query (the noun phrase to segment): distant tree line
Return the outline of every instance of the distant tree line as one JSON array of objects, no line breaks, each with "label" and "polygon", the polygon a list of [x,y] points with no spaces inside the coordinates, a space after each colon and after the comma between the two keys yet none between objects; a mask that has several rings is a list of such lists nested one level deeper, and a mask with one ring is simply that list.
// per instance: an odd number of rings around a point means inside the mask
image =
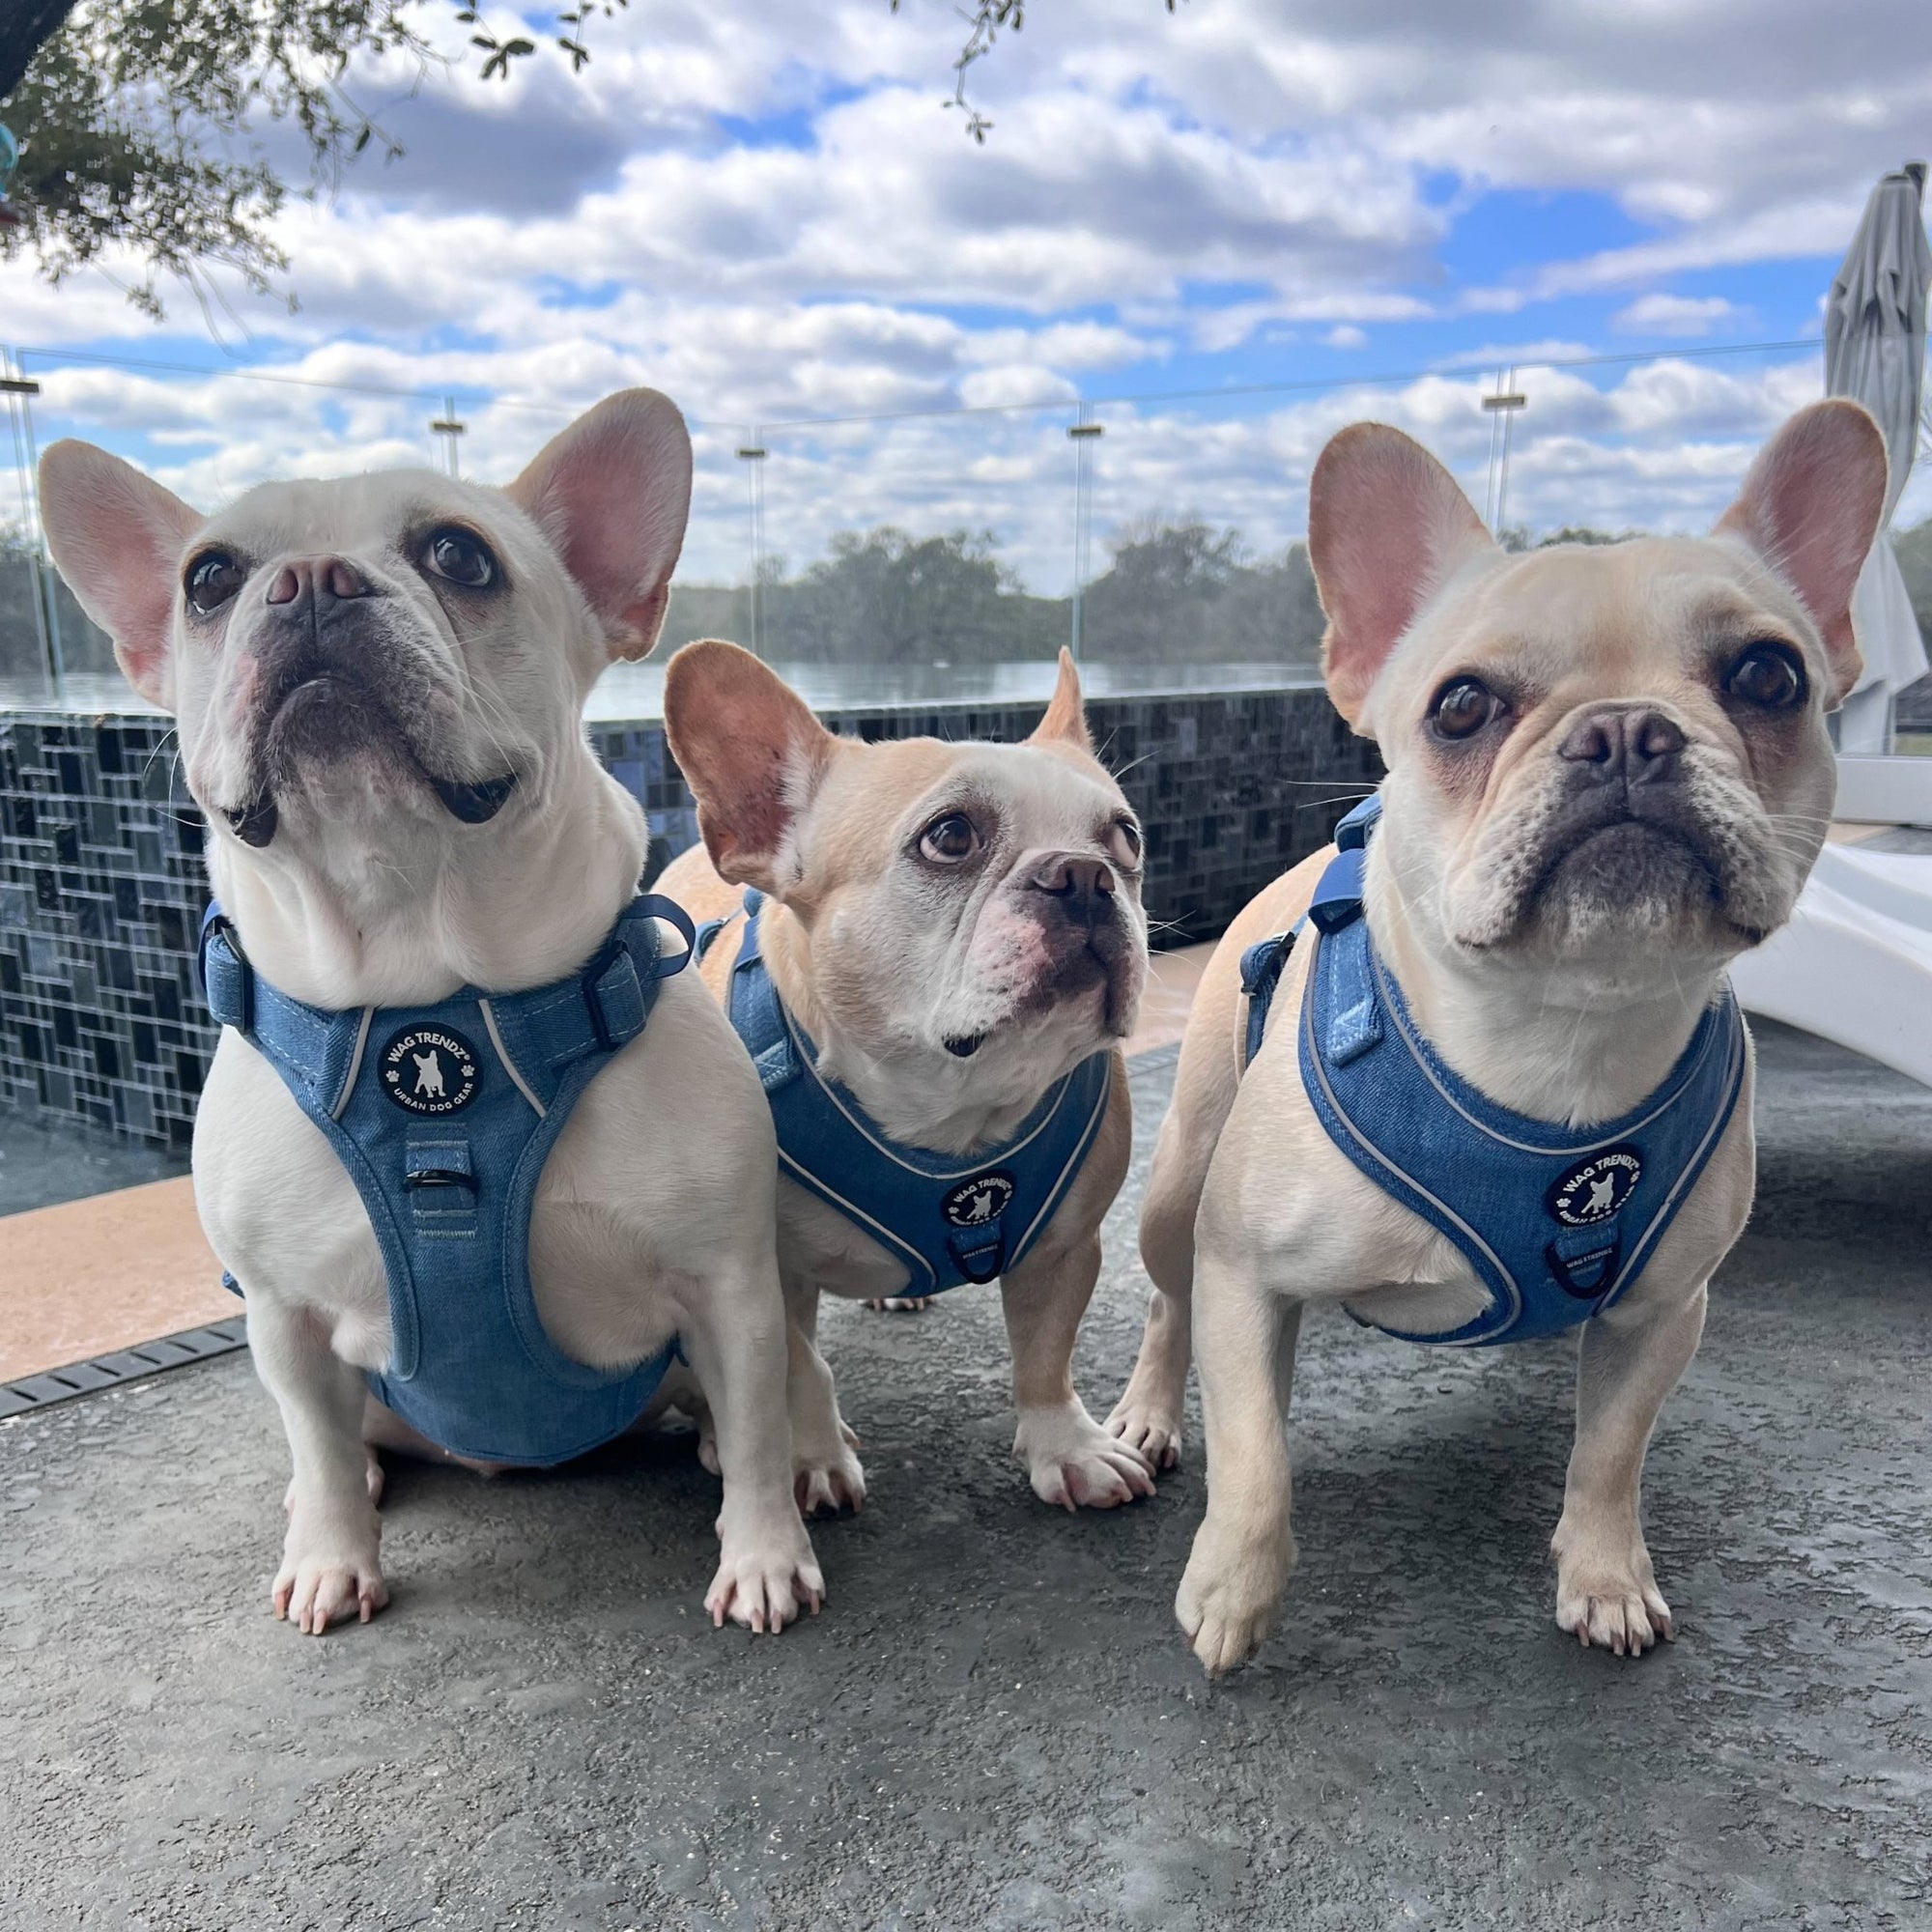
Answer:
[{"label": "distant tree line", "polygon": [[[758,588],[758,647],[775,663],[967,664],[1048,659],[1071,635],[1071,599],[1036,596],[999,558],[991,532],[960,530],[922,539],[889,526],[834,538],[829,555],[793,576],[780,559],[768,565]],[[1236,530],[1147,516],[1121,528],[1109,544],[1109,567],[1085,588],[1082,618],[1084,651],[1094,660],[1124,663],[1274,663],[1304,671],[1317,664],[1322,621],[1304,545],[1293,544],[1274,556],[1249,557]],[[751,593],[739,587],[679,586],[673,593],[666,642],[715,634],[749,642],[752,631]]]},{"label": "distant tree line", "polygon": [[[1035,596],[1000,558],[991,532],[960,530],[923,538],[889,526],[837,536],[825,557],[791,575],[781,558],[768,561],[758,590],[758,642],[763,656],[781,664],[971,665],[1048,659],[1071,636],[1070,599]],[[1083,603],[1083,649],[1094,661],[1133,664],[1277,664],[1295,673],[1316,668],[1323,621],[1304,544],[1293,543],[1274,554],[1252,556],[1236,529],[1148,515],[1121,526],[1108,543],[1108,567],[1086,587]],[[37,679],[43,663],[30,588],[29,545],[18,531],[0,526],[0,679]],[[676,585],[659,656],[698,636],[753,640],[752,597],[747,586]],[[113,670],[112,649],[59,582],[55,589],[66,668],[82,673]],[[1922,629],[1932,639],[1932,519],[1894,535],[1899,561]],[[1505,545],[1520,550],[1561,541],[1605,543],[1616,537],[1591,528],[1568,527],[1534,542],[1520,530],[1504,531]],[[1909,707],[1932,727],[1932,688]]]}]

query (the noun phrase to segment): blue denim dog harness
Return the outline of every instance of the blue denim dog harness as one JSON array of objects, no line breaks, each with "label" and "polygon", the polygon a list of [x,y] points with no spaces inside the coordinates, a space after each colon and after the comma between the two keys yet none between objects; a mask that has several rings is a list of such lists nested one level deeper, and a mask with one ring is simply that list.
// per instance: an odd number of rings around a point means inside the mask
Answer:
[{"label": "blue denim dog harness", "polygon": [[[202,926],[202,974],[211,1011],[262,1052],[341,1159],[366,1208],[386,1268],[393,1351],[386,1368],[368,1377],[374,1394],[425,1436],[456,1456],[543,1466],[581,1455],[624,1432],[643,1411],[674,1354],[675,1343],[637,1369],[612,1374],[575,1362],[550,1342],[537,1314],[529,1273],[529,1228],[536,1187],[547,1158],[584,1088],[617,1051],[643,1032],[662,981],[687,964],[694,928],[682,909],[661,896],[638,895],[585,968],[550,985],[496,998],[468,988],[432,1007],[321,1010],[281,993],[251,969],[229,922],[211,904]],[[662,917],[683,931],[688,950],[664,960],[655,921]]]},{"label": "blue denim dog harness", "polygon": [[[848,1092],[819,1075],[815,1047],[781,1002],[759,950],[761,894],[746,892],[745,930],[731,979],[728,1013],[752,1055],[773,1111],[782,1170],[903,1262],[910,1277],[905,1293],[923,1297],[965,1283],[987,1284],[1011,1268],[1031,1249],[1080,1171],[1106,1111],[1112,1084],[1112,1053],[1097,1052],[1056,1082],[1006,1144],[960,1165],[957,1158],[893,1142],[878,1129]],[[700,930],[696,945],[700,954],[727,922],[718,921]]]},{"label": "blue denim dog harness", "polygon": [[1728,983],[1662,1084],[1627,1116],[1577,1133],[1500,1108],[1446,1066],[1418,1031],[1400,990],[1374,948],[1361,906],[1367,843],[1381,811],[1374,796],[1341,821],[1337,846],[1302,923],[1247,951],[1240,966],[1248,1006],[1244,1064],[1261,1048],[1272,998],[1298,933],[1312,927],[1316,951],[1305,980],[1298,1061],[1305,1091],[1329,1138],[1366,1177],[1456,1243],[1492,1296],[1489,1309],[1455,1331],[1400,1338],[1454,1346],[1479,1346],[1547,1335],[1580,1323],[1612,1304],[1639,1274],[1700,1175],[1731,1119],[1744,1078],[1747,1036]]}]

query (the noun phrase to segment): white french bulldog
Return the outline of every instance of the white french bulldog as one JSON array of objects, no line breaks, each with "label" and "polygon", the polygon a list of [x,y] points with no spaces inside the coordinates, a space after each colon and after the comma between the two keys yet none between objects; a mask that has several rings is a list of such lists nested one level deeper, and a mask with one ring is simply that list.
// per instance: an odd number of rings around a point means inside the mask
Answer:
[{"label": "white french bulldog", "polygon": [[[186,784],[207,814],[212,882],[247,963],[273,990],[327,1012],[435,1006],[467,987],[506,998],[577,975],[634,899],[647,843],[640,807],[592,757],[581,723],[585,695],[613,657],[641,658],[657,639],[685,526],[692,461],[683,418],[665,396],[641,389],[611,396],[554,440],[505,491],[419,470],[260,486],[206,518],[116,457],[78,441],[55,444],[42,463],[42,507],[56,561],[142,696],[176,714]],[[724,1482],[721,1565],[705,1600],[715,1618],[776,1631],[824,1589],[790,1487],[782,1306],[773,1245],[773,1134],[762,1094],[741,1048],[701,986],[668,978],[645,1025],[592,1074],[535,1182],[526,1276],[542,1336],[576,1376],[650,1362],[674,1337],[708,1400]],[[375,1444],[440,1453],[366,1393],[365,1374],[392,1362],[392,1293],[369,1211],[336,1151],[255,1043],[224,1027],[197,1119],[192,1161],[198,1208],[212,1246],[245,1293],[251,1352],[284,1417],[295,1468],[273,1609],[314,1634],[384,1605]],[[438,1040],[399,1039],[393,1081],[414,1067],[414,1111],[448,1119],[469,1091]],[[536,1116],[544,1109],[506,1050],[502,1064]]]},{"label": "white french bulldog", "polygon": [[[1101,1264],[1098,1229],[1126,1171],[1132,1117],[1119,1043],[1131,1031],[1148,966],[1140,829],[1120,788],[1092,752],[1072,661],[1063,653],[1057,693],[1038,729],[1021,746],[915,739],[868,744],[838,738],[761,662],[731,644],[706,640],[681,649],[668,668],[665,706],[669,745],[696,799],[704,843],[675,860],[660,883],[698,919],[726,922],[699,969],[716,996],[729,1003],[745,927],[742,888],[769,895],[760,915],[763,967],[823,1081],[836,1083],[869,1136],[958,1162],[957,1186],[945,1205],[965,1238],[1015,1197],[996,1153],[1076,1068],[1096,1076],[1093,1136],[1076,1177],[999,1280],[1012,1350],[1019,1420],[1015,1447],[1040,1498],[1062,1507],[1111,1507],[1153,1492],[1152,1470],[1141,1452],[1111,1437],[1086,1411],[1071,1381],[1072,1349]],[[807,1512],[863,1504],[866,1477],[815,1340],[820,1293],[872,1300],[921,1292],[910,1264],[826,1198],[848,1184],[838,1172],[814,1194],[788,1168],[779,1189],[779,1245],[790,1333],[790,1399],[798,1495]]]},{"label": "white french bulldog", "polygon": [[[1714,1111],[1680,1208],[1628,1267],[1582,1322],[1576,1442],[1554,1548],[1557,1623],[1584,1642],[1637,1655],[1673,1629],[1639,1525],[1639,1478],[1654,1419],[1698,1346],[1709,1279],[1745,1226],[1755,1182],[1747,1039],[1723,994],[1725,965],[1786,920],[1825,835],[1834,788],[1825,717],[1853,686],[1861,667],[1847,607],[1883,505],[1887,456],[1872,419],[1853,404],[1828,403],[1801,412],[1766,446],[1712,536],[1503,554],[1442,467],[1394,428],[1357,424],[1330,440],[1313,475],[1308,540],[1328,625],[1323,665],[1333,702],[1385,755],[1381,819],[1352,898],[1392,992],[1379,997],[1381,1029],[1404,1004],[1423,1045],[1411,1057],[1445,1093],[1457,1082],[1537,1135],[1579,1140],[1650,1103],[1719,1018],[1730,1032],[1732,1111]],[[1207,1425],[1208,1503],[1176,1604],[1180,1624],[1210,1675],[1251,1657],[1274,1622],[1293,1564],[1286,1424],[1298,1324],[1308,1303],[1343,1301],[1365,1321],[1427,1340],[1483,1325],[1493,1300],[1467,1249],[1372,1179],[1319,1115],[1303,1068],[1317,1036],[1303,985],[1333,940],[1318,920],[1289,952],[1264,1041],[1245,1070],[1244,951],[1295,925],[1328,872],[1332,847],[1267,888],[1237,919],[1211,959],[1191,1017],[1142,1216],[1142,1252],[1156,1288],[1139,1362],[1110,1426],[1162,1465],[1176,1459],[1192,1325]],[[1638,1165],[1626,1149],[1578,1164],[1567,1192],[1529,1202],[1536,1241],[1606,1222]],[[1347,1031],[1359,1008],[1321,1037],[1355,1054],[1383,1039]]]}]

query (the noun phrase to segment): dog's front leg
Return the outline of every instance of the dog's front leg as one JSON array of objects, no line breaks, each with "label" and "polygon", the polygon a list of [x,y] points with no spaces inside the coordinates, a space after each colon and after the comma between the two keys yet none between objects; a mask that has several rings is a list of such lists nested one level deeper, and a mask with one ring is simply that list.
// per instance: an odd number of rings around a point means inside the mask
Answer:
[{"label": "dog's front leg", "polygon": [[787,1351],[787,1399],[791,1424],[794,1489],[800,1510],[807,1518],[821,1511],[836,1513],[843,1506],[859,1512],[866,1496],[865,1473],[857,1453],[858,1437],[845,1424],[838,1410],[832,1373],[816,1346],[816,1322],[819,1290],[810,1280],[786,1278],[784,1289]]},{"label": "dog's front leg", "polygon": [[1640,1524],[1640,1483],[1649,1437],[1662,1406],[1696,1350],[1706,1313],[1707,1292],[1701,1283],[1689,1298],[1628,1298],[1585,1323],[1579,1347],[1577,1433],[1567,1478],[1564,1509],[1550,1546],[1558,1565],[1556,1621],[1585,1643],[1634,1656],[1674,1634],[1670,1609],[1659,1591]]},{"label": "dog's front leg", "polygon": [[1073,1386],[1070,1365],[1080,1323],[1095,1287],[1101,1263],[1101,1244],[1096,1231],[1048,1252],[1043,1243],[1002,1278],[1003,1306],[1011,1349],[1018,1420],[1014,1451],[1027,1465],[1034,1492],[1044,1501],[1072,1511],[1081,1506],[1108,1508],[1155,1492],[1152,1465],[1141,1450],[1115,1436],[1093,1420]]},{"label": "dog's front leg", "polygon": [[680,1341],[709,1407],[724,1497],[717,1522],[722,1561],[704,1601],[718,1626],[728,1617],[755,1632],[776,1632],[796,1618],[807,1603],[815,1613],[824,1598],[824,1582],[793,1494],[790,1428],[786,1404],[786,1321],[775,1262],[768,1253],[755,1259],[725,1258],[699,1285],[680,1322]]},{"label": "dog's front leg", "polygon": [[366,1623],[388,1600],[379,1561],[380,1520],[374,1503],[362,1430],[367,1389],[363,1372],[334,1354],[324,1323],[314,1312],[256,1292],[247,1297],[249,1345],[257,1372],[280,1407],[294,1465],[283,1559],[271,1591],[275,1615],[294,1620],[304,1634],[317,1634],[355,1615]]},{"label": "dog's front leg", "polygon": [[1274,1623],[1296,1557],[1290,1520],[1292,1491],[1286,1426],[1302,1303],[1273,1292],[1257,1280],[1252,1255],[1232,1256],[1203,1248],[1195,1286],[1195,1347],[1202,1390],[1209,1500],[1175,1602],[1178,1619],[1210,1677],[1218,1676],[1253,1657]]}]

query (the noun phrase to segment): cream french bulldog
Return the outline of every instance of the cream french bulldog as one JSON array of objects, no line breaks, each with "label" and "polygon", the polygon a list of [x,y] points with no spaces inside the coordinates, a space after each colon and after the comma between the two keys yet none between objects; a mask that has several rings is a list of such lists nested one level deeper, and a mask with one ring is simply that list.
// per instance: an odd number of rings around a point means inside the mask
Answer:
[{"label": "cream french bulldog", "polygon": [[[195,1198],[212,1246],[245,1293],[252,1356],[283,1416],[295,1468],[273,1609],[313,1634],[384,1606],[376,1444],[476,1462],[558,1461],[585,1446],[552,1426],[582,1407],[599,1440],[640,1420],[674,1337],[708,1404],[723,1478],[722,1560],[705,1601],[715,1619],[778,1630],[824,1590],[791,1488],[782,1306],[773,1243],[773,1133],[760,1088],[727,1025],[692,977],[655,979],[678,948],[634,897],[647,844],[640,808],[592,758],[581,723],[585,695],[613,657],[641,658],[656,640],[685,526],[692,460],[683,418],[663,395],[638,389],[609,398],[554,440],[505,491],[417,470],[260,486],[206,517],[112,455],[76,441],[56,444],[42,464],[43,510],[56,560],[140,694],[177,716],[185,779],[207,816],[223,984],[245,985],[214,1056],[193,1136]],[[371,1374],[418,1402],[524,1400],[525,1420],[464,1423],[471,1434],[552,1443],[526,1456],[425,1435],[367,1391]],[[330,1135],[367,1108],[381,1134],[407,1134],[408,1201],[373,1209],[344,1162],[389,1166],[391,1155],[344,1154]],[[554,1132],[542,1165],[523,1164],[523,1241],[472,1120],[502,1117],[518,1136]],[[455,1267],[454,1315],[440,1328],[430,1274]],[[498,1274],[461,1276],[501,1229]],[[437,1022],[387,1031],[397,1009],[430,1008]],[[298,1103],[296,1087],[311,1074],[327,1104]],[[493,1354],[489,1320],[512,1338]]]},{"label": "cream french bulldog", "polygon": [[[1312,476],[1309,548],[1326,615],[1324,672],[1333,702],[1386,758],[1380,819],[1355,863],[1331,851],[1296,867],[1250,903],[1213,954],[1191,1017],[1142,1216],[1142,1252],[1156,1290],[1138,1365],[1109,1426],[1159,1465],[1176,1460],[1192,1325],[1206,1421],[1209,1502],[1176,1601],[1181,1627],[1210,1675],[1249,1659],[1274,1623],[1294,1560],[1286,1426],[1297,1331],[1305,1305],[1339,1301],[1362,1321],[1420,1340],[1496,1338],[1528,1314],[1581,1328],[1577,1432],[1554,1549],[1557,1624],[1585,1642],[1634,1656],[1673,1631],[1639,1524],[1639,1478],[1655,1417],[1697,1348],[1710,1277],[1745,1226],[1754,1185],[1748,1042],[1723,979],[1727,962],[1785,921],[1824,838],[1834,790],[1825,721],[1860,669],[1847,605],[1883,504],[1887,462],[1877,427],[1856,405],[1829,403],[1801,412],[1766,446],[1712,536],[1503,554],[1440,465],[1394,428],[1358,424],[1330,440]],[[1513,1271],[1477,1220],[1475,1189],[1565,1149],[1548,1195],[1491,1208],[1531,1256]],[[1401,1149],[1449,1108],[1443,1146],[1481,1145],[1433,1197]],[[1651,1184],[1686,1190],[1637,1213],[1647,1136],[1676,1134],[1685,1151]],[[1251,989],[1271,961],[1282,974],[1251,1060]],[[1370,1128],[1378,1093],[1356,1061],[1408,1099]],[[1314,913],[1290,950],[1262,946]]]},{"label": "cream french bulldog", "polygon": [[[1062,1507],[1111,1507],[1153,1492],[1149,1460],[1093,1421],[1072,1385],[1070,1356],[1100,1265],[1099,1225],[1124,1176],[1132,1122],[1119,1042],[1130,1032],[1147,972],[1140,829],[1120,788],[1092,753],[1072,661],[1063,654],[1057,692],[1040,726],[1022,746],[910,740],[867,745],[834,736],[759,660],[725,642],[690,644],[670,661],[664,696],[668,741],[697,801],[703,842],[672,863],[661,884],[698,919],[723,923],[699,968],[756,1055],[780,1121],[779,1252],[789,1326],[792,1435],[798,1495],[807,1512],[863,1504],[866,1477],[815,1337],[820,1293],[877,1300],[998,1276],[1013,1356],[1018,1454],[1040,1498]],[[743,888],[763,895],[752,926]]]}]

